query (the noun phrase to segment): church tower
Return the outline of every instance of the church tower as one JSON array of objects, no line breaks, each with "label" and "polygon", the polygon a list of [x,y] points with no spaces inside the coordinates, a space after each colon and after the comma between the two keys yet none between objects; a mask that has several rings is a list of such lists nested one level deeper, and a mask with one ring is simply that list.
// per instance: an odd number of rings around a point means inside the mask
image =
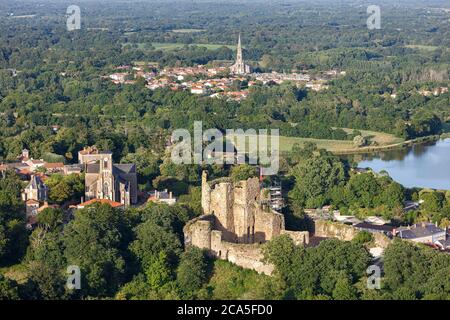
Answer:
[{"label": "church tower", "polygon": [[98,197],[102,199],[108,199],[115,202],[114,191],[115,184],[114,181],[112,163],[112,153],[105,153],[99,162],[99,185],[97,190],[99,191]]},{"label": "church tower", "polygon": [[241,34],[239,34],[237,49],[237,52],[236,61],[234,65],[230,67],[230,72],[234,74],[240,75],[244,75],[251,72],[251,68],[250,66],[245,64],[243,57],[241,39]]}]

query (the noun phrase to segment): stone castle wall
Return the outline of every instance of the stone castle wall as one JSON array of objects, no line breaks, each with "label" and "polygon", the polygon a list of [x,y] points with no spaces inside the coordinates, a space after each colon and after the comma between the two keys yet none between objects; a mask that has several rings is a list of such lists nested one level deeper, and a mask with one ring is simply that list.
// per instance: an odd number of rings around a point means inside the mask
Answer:
[{"label": "stone castle wall", "polygon": [[[324,220],[315,220],[315,224],[314,226],[315,230],[314,235],[319,237],[336,238],[343,241],[351,241],[360,231],[352,226],[341,223]],[[384,249],[390,244],[391,240],[385,235],[381,233],[372,233],[373,239],[374,239],[373,244],[375,246]]]},{"label": "stone castle wall", "polygon": [[315,220],[314,231],[314,235],[320,237],[325,237],[336,238],[343,241],[350,241],[360,232],[351,226],[341,223],[333,222],[325,220]]},{"label": "stone castle wall", "polygon": [[208,182],[206,173],[202,173],[202,208],[205,214],[191,221],[184,227],[185,242],[186,246],[191,245],[208,250],[217,258],[227,260],[245,268],[253,269],[260,273],[271,274],[274,267],[263,262],[263,258],[261,245],[279,235],[286,234],[290,236],[296,244],[307,244],[309,240],[309,232],[285,231],[285,224],[283,215],[269,209],[263,209],[261,205],[261,190],[258,178],[252,178],[238,183],[234,183],[226,179]]},{"label": "stone castle wall", "polygon": [[185,245],[192,245],[202,249],[206,249],[216,258],[229,261],[239,266],[257,271],[259,273],[270,275],[273,270],[273,266],[263,262],[262,246],[258,244],[243,244],[228,242],[223,240],[222,232],[213,228],[214,222],[211,215],[204,215],[189,222],[184,229],[185,239]]}]

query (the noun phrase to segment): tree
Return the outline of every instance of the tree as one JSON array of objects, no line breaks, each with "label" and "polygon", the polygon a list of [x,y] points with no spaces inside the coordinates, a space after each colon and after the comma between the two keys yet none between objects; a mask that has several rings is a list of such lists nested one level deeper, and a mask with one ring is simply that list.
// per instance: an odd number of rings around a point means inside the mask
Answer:
[{"label": "tree", "polygon": [[367,139],[363,136],[362,135],[358,135],[354,137],[353,142],[354,145],[359,148],[367,145]]},{"label": "tree", "polygon": [[434,213],[438,212],[442,209],[442,205],[444,197],[441,192],[434,191],[430,191],[432,192],[425,192],[420,195],[420,199],[424,201],[421,205],[421,209],[422,209],[429,213]]},{"label": "tree", "polygon": [[172,279],[172,271],[169,264],[168,264],[166,252],[160,251],[158,255],[152,256],[151,261],[147,263],[147,266],[145,270],[147,281],[151,289],[156,291],[160,289]]},{"label": "tree", "polygon": [[28,241],[25,222],[25,215],[23,207],[23,203],[20,198],[21,184],[18,176],[11,172],[7,172],[4,178],[0,180],[0,258],[1,264],[13,263],[19,260],[25,252]]},{"label": "tree", "polygon": [[8,278],[1,274],[0,275],[0,300],[16,300],[20,299],[19,295],[19,291],[17,282]]},{"label": "tree", "polygon": [[64,255],[64,251],[61,231],[58,227],[52,230],[46,225],[39,225],[32,233],[30,237],[30,245],[27,251],[26,260],[29,273],[29,281],[33,288],[34,293],[37,294],[37,298],[42,299],[63,299],[68,297],[65,287],[66,279],[65,273],[66,261]]},{"label": "tree", "polygon": [[365,275],[365,271],[370,261],[370,256],[366,249],[360,244],[345,242],[334,239],[323,241],[316,247],[306,249],[294,245],[293,241],[288,236],[284,235],[276,238],[267,243],[263,250],[265,261],[272,263],[275,267],[274,275],[284,284],[285,290],[284,295],[291,298],[295,297],[299,299],[309,299],[323,297],[333,295],[336,299],[355,298],[356,290],[352,288],[353,284],[352,279],[359,279]]},{"label": "tree", "polygon": [[290,237],[286,235],[282,235],[277,237],[271,241],[265,244],[263,248],[264,260],[274,265],[279,276],[289,285],[294,283],[296,275],[296,270],[292,268],[296,258],[301,256],[303,253],[294,243]]},{"label": "tree", "polygon": [[84,295],[105,296],[113,294],[124,279],[125,268],[124,251],[126,244],[122,242],[123,223],[122,218],[122,212],[113,208],[106,204],[95,204],[75,213],[75,219],[68,224],[64,229],[64,234],[65,256],[69,265],[76,265],[80,267],[82,276],[82,287],[81,291]]},{"label": "tree", "polygon": [[256,167],[250,165],[244,164],[241,165],[233,166],[231,170],[231,177],[234,182],[237,182],[249,179],[250,178],[257,176],[257,172]]},{"label": "tree", "polygon": [[375,176],[371,173],[363,173],[361,174],[353,175],[350,179],[348,183],[347,187],[349,191],[349,205],[354,204],[361,207],[372,208],[376,205],[376,199],[377,195],[381,192],[380,186]]},{"label": "tree", "polygon": [[352,286],[350,281],[348,277],[345,273],[341,273],[336,283],[335,287],[333,291],[333,299],[336,300],[356,300],[357,298],[357,294],[356,289]]},{"label": "tree", "polygon": [[136,227],[135,230],[136,240],[131,243],[130,249],[136,256],[140,262],[143,270],[147,269],[147,267],[151,265],[154,260],[154,257],[159,255],[161,251],[166,254],[167,260],[170,266],[175,266],[177,263],[179,255],[181,252],[181,242],[176,234],[166,226],[159,225],[151,220],[147,220]]},{"label": "tree", "polygon": [[294,188],[289,194],[295,206],[302,207],[309,206],[314,207],[318,207],[324,204],[326,199],[326,195],[333,187],[342,185],[346,182],[347,171],[343,163],[337,158],[326,156],[314,156],[294,167],[293,172],[296,182]]},{"label": "tree", "polygon": [[80,197],[84,195],[84,175],[77,175],[73,174],[66,176],[59,174],[53,174],[47,179],[45,183],[49,188],[49,199],[51,202],[61,204],[69,200],[74,199],[80,199]]},{"label": "tree", "polygon": [[361,231],[354,237],[352,241],[359,244],[364,244],[372,241],[373,239],[373,238],[372,234],[366,231]]},{"label": "tree", "polygon": [[61,209],[47,208],[42,211],[41,211],[37,217],[37,222],[41,225],[50,230],[56,230],[62,227],[64,218],[64,214],[62,210]]}]

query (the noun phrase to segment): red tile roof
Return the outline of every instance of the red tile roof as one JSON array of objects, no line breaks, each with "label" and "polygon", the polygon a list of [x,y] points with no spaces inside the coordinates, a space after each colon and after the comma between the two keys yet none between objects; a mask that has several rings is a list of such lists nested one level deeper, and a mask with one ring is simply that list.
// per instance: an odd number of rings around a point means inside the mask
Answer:
[{"label": "red tile roof", "polygon": [[40,203],[40,202],[33,199],[30,199],[26,201],[26,205],[30,205],[34,204],[35,206],[35,204],[39,205]]},{"label": "red tile roof", "polygon": [[64,164],[60,162],[56,163],[45,163],[43,166],[48,169],[63,168],[64,166]]},{"label": "red tile roof", "polygon": [[117,208],[117,207],[121,207],[124,205],[121,203],[112,201],[108,199],[93,199],[77,205],[78,208],[83,208],[87,206],[91,205],[95,203],[108,204],[112,207]]}]

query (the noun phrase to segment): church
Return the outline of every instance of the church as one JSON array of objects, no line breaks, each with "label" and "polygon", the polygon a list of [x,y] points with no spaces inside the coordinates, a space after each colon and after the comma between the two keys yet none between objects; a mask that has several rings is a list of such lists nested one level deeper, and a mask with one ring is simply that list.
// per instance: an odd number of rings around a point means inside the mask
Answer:
[{"label": "church", "polygon": [[108,151],[99,151],[95,146],[82,149],[78,155],[79,163],[84,166],[85,176],[85,201],[96,199],[106,199],[123,204],[126,207],[137,203],[137,179],[136,168],[134,164],[113,164],[112,156],[112,152]]},{"label": "church", "polygon": [[230,71],[232,74],[239,75],[243,75],[248,74],[252,72],[251,68],[252,67],[244,63],[242,48],[241,41],[241,35],[239,34],[238,44],[237,49],[237,56],[235,64],[230,67]]}]

